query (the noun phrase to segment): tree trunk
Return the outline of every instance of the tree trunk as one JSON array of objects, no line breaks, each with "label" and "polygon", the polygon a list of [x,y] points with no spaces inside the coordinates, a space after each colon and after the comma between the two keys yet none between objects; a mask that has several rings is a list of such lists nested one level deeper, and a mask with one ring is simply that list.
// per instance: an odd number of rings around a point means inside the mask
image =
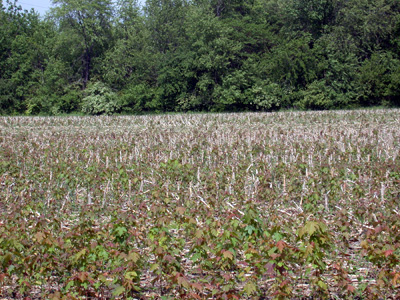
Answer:
[{"label": "tree trunk", "polygon": [[85,53],[83,59],[83,72],[82,76],[83,80],[83,88],[84,90],[87,86],[88,81],[89,83],[90,78],[91,60],[91,50],[90,48],[86,48]]}]

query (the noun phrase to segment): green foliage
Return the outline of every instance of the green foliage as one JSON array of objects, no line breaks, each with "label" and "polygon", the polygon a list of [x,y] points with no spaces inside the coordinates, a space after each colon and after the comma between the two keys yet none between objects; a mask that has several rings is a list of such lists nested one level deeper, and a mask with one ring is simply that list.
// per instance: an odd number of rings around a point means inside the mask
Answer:
[{"label": "green foliage", "polygon": [[23,11],[16,1],[7,0],[0,10],[0,114],[52,115],[79,112],[84,108],[85,89],[95,81],[101,81],[118,95],[118,108],[102,109],[95,113],[131,113],[173,111],[231,111],[295,109],[330,109],[380,105],[399,106],[399,90],[400,8],[398,0],[308,0],[254,0],[250,1],[204,0],[187,1],[181,0],[149,0],[141,5],[137,0],[103,1],[53,0],[54,6],[44,19],[33,11]]},{"label": "green foliage", "polygon": [[277,46],[272,49],[271,53],[267,54],[263,66],[265,70],[273,82],[277,82],[283,87],[290,87],[296,89],[301,89],[305,87],[310,83],[314,81],[317,77],[316,71],[318,62],[310,46],[312,42],[312,39],[310,35],[301,36],[303,37],[291,39],[287,41],[283,41]]},{"label": "green foliage", "polygon": [[159,105],[157,101],[157,91],[152,87],[144,83],[135,85],[129,86],[124,89],[119,97],[120,97],[120,101],[123,112],[132,113],[139,113],[149,111],[153,111],[157,109],[160,109]]},{"label": "green foliage", "polygon": [[305,110],[310,109],[331,109],[337,107],[335,106],[334,91],[328,86],[327,86],[325,80],[315,81],[308,85],[306,89],[302,93],[303,98],[294,104],[301,109]]},{"label": "green foliage", "polygon": [[303,29],[303,30],[311,32],[315,36],[321,35],[328,26],[335,22],[337,7],[340,3],[339,1],[325,0],[316,0],[308,1],[301,0],[297,1],[294,1],[295,9],[297,13],[297,17]]},{"label": "green foliage", "polygon": [[121,105],[118,99],[117,94],[104,84],[99,81],[95,81],[97,82],[91,83],[85,91],[86,96],[82,100],[82,112],[86,114],[93,115],[98,115],[102,114],[111,115],[116,113],[120,111]]},{"label": "green foliage", "polygon": [[374,51],[388,47],[398,21],[399,6],[398,1],[388,0],[380,0],[376,1],[370,0],[364,0],[360,1],[350,1],[344,2],[342,7],[338,14],[338,24],[343,27],[346,33],[349,33],[358,49],[357,51],[361,58],[364,58],[368,56]]},{"label": "green foliage", "polygon": [[277,83],[272,83],[267,81],[253,85],[251,88],[246,90],[245,93],[247,103],[249,104],[257,110],[268,110],[275,109],[280,107],[282,103],[282,98],[284,97],[282,89]]},{"label": "green foliage", "polygon": [[147,18],[146,22],[149,29],[153,46],[156,51],[164,54],[175,49],[179,46],[185,28],[184,27],[185,16],[186,2],[182,0],[147,0],[144,9]]},{"label": "green foliage", "polygon": [[[22,113],[26,111],[28,105],[26,100],[29,98],[42,97],[36,93],[43,81],[43,71],[46,65],[47,50],[45,46],[46,35],[50,33],[46,23],[41,21],[36,13],[24,11],[15,3],[9,2],[7,10],[3,6],[0,12],[0,34],[1,38],[0,55],[0,113]],[[42,101],[45,101],[44,97],[40,99],[39,107],[45,105]]]},{"label": "green foliage", "polygon": [[78,71],[81,75],[81,79],[85,88],[91,78],[95,60],[104,53],[104,51],[108,48],[111,41],[111,21],[113,13],[112,2],[108,0],[102,1],[81,1],[59,0],[52,1],[57,6],[51,9],[51,15],[57,22],[60,32],[68,36],[72,36],[76,41],[72,48],[63,48],[70,53],[74,52],[78,54],[78,61],[74,61],[78,66]]},{"label": "green foliage", "polygon": [[244,100],[245,96],[243,92],[246,88],[247,84],[246,80],[245,73],[241,71],[235,71],[225,76],[222,80],[222,84],[216,87],[214,92],[215,104],[215,110],[223,111],[224,110],[230,110],[234,107],[241,104]]},{"label": "green foliage", "polygon": [[363,87],[360,97],[360,101],[365,105],[398,105],[400,102],[399,73],[400,67],[400,60],[394,57],[390,53],[382,52],[374,52],[369,59],[365,60],[360,67],[359,84]]},{"label": "green foliage", "polygon": [[119,9],[114,18],[117,23],[114,29],[115,44],[106,51],[101,61],[102,69],[100,71],[104,82],[115,89],[122,90],[131,85],[146,85],[155,80],[153,72],[155,67],[154,64],[155,55],[151,51],[151,43],[150,30],[145,25],[145,19],[140,13],[138,5],[135,1],[121,1]]}]

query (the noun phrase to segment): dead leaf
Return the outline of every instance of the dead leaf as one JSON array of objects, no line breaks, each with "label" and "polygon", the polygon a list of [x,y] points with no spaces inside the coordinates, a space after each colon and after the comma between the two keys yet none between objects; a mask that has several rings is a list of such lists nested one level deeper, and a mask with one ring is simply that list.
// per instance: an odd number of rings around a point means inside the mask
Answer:
[{"label": "dead leaf", "polygon": [[286,243],[281,240],[277,242],[276,246],[281,253],[282,253],[282,252],[286,245]]},{"label": "dead leaf", "polygon": [[229,258],[231,261],[233,258],[233,253],[228,250],[227,250],[223,252],[223,257],[225,258]]}]

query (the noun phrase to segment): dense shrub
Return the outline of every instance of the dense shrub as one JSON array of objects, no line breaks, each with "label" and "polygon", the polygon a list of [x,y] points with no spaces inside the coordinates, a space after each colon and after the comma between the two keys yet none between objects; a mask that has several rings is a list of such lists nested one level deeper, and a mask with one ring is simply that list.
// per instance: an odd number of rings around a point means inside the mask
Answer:
[{"label": "dense shrub", "polygon": [[365,60],[360,68],[360,75],[358,84],[362,87],[360,97],[360,102],[364,105],[384,105],[388,106],[395,105],[399,105],[400,101],[400,60],[395,58],[391,54],[384,52],[377,52],[372,54],[372,55],[369,59]]},{"label": "dense shrub", "polygon": [[86,94],[87,96],[83,98],[82,111],[83,113],[91,115],[101,115],[99,114],[111,115],[120,111],[121,110],[121,106],[118,100],[117,94],[108,87],[103,83],[98,81],[90,85],[86,90]]}]

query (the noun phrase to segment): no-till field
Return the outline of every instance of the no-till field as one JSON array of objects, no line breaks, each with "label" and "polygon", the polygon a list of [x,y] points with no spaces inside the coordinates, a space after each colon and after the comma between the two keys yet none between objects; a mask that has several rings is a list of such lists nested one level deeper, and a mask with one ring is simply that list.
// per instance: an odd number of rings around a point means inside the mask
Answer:
[{"label": "no-till field", "polygon": [[310,299],[387,299],[400,297],[400,110],[173,115],[122,117],[0,117],[0,299]]}]

